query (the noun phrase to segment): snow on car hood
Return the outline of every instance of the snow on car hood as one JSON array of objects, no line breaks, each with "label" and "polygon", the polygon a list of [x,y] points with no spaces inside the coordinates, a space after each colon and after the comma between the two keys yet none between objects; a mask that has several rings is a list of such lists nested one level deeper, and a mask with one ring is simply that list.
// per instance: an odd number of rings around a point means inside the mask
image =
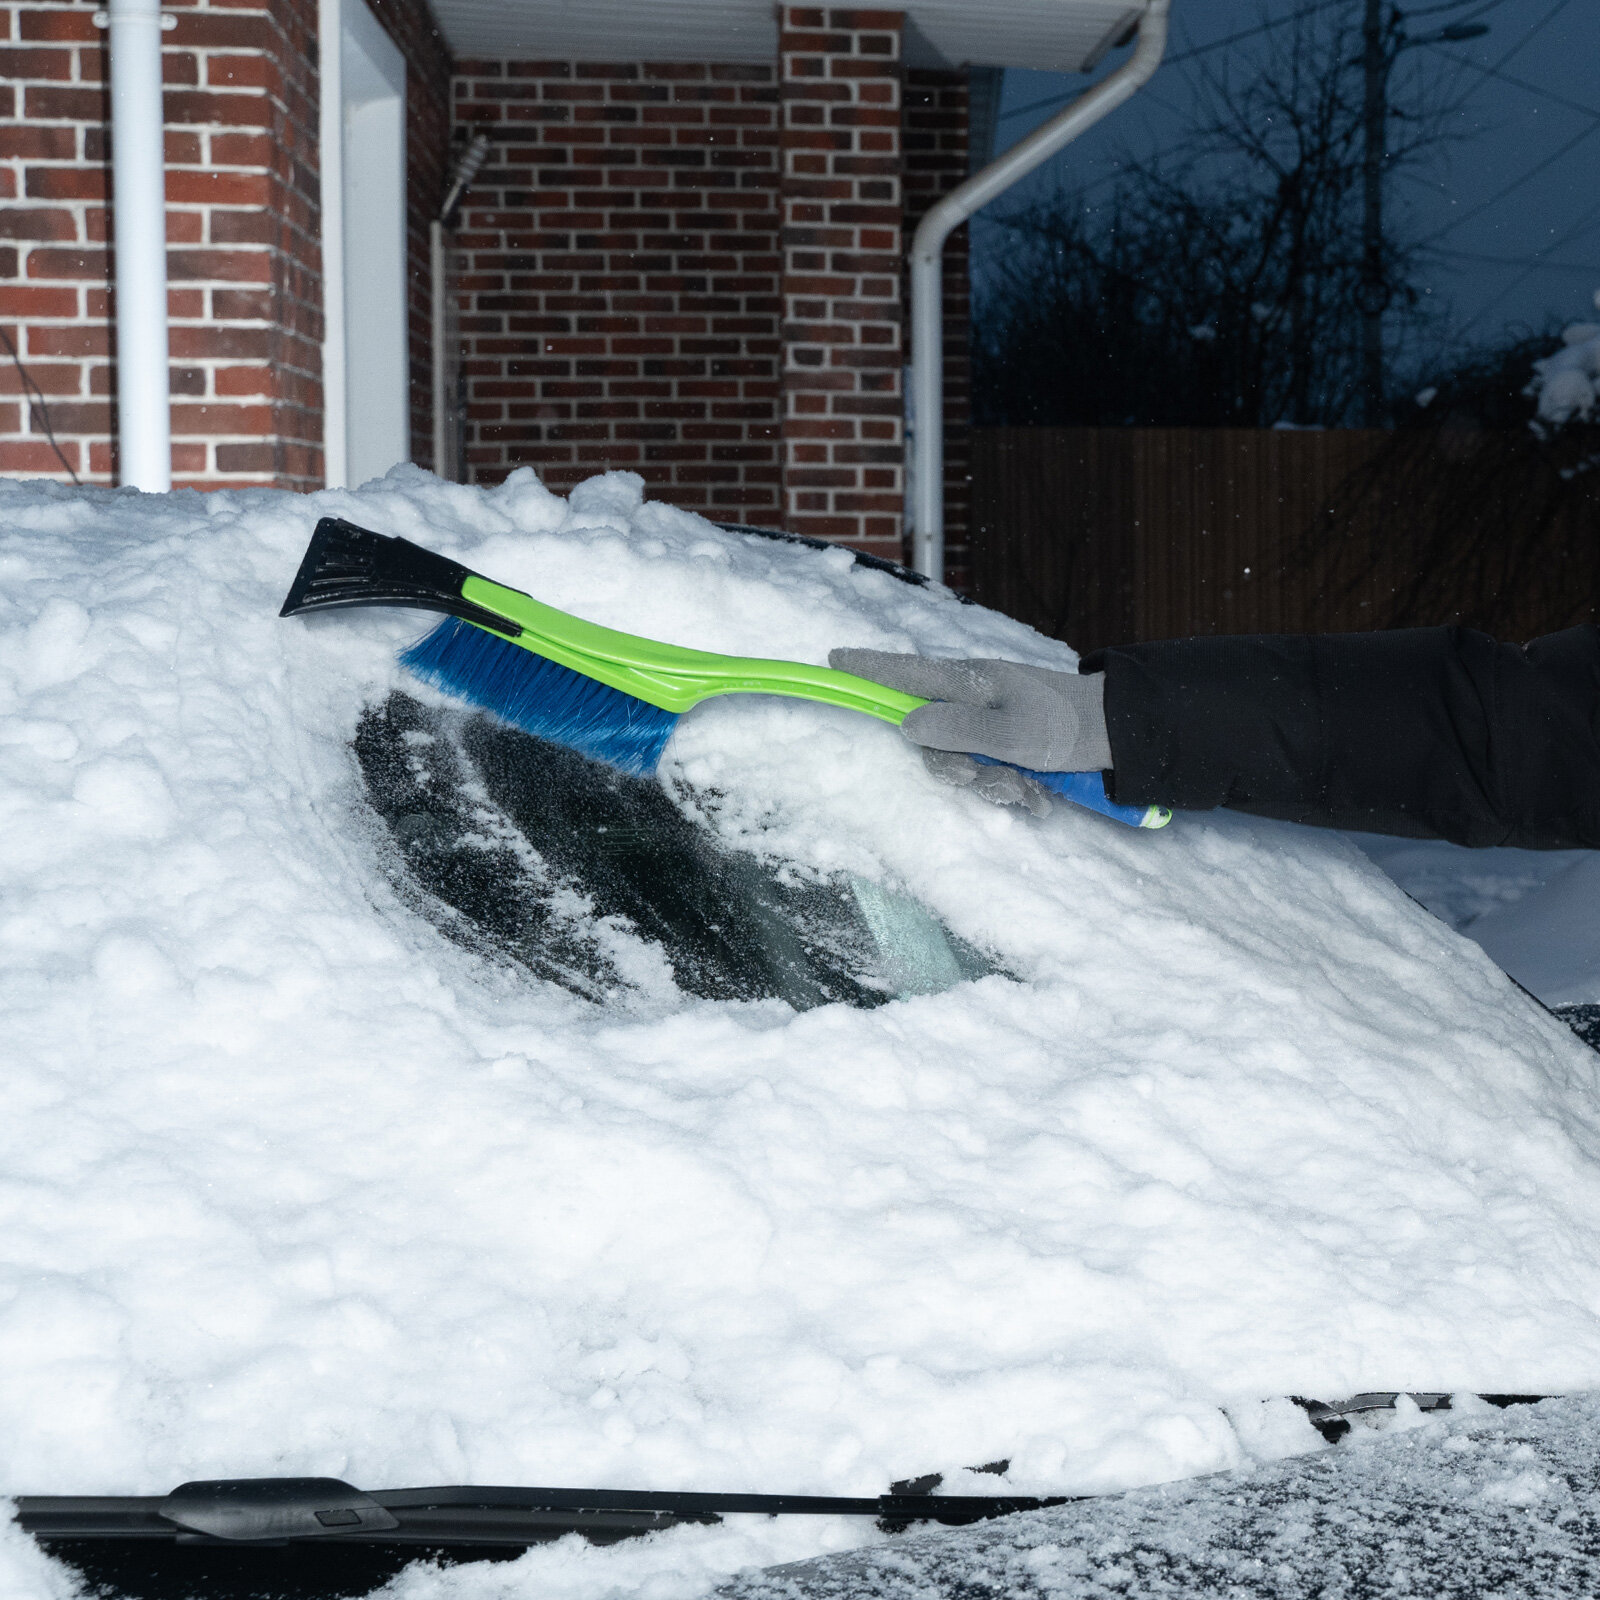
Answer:
[{"label": "snow on car hood", "polygon": [[[1042,822],[937,785],[893,728],[802,702],[723,698],[681,721],[662,776],[703,796],[725,841],[818,872],[852,873],[910,893],[1007,973],[871,1010],[692,1000],[666,985],[612,1008],[488,965],[445,939],[391,887],[350,744],[362,711],[405,682],[393,655],[428,619],[374,610],[283,621],[275,615],[318,515],[410,537],[598,622],[713,649],[820,660],[841,643],[1071,665],[1071,652],[1014,622],[820,552],[741,537],[639,497],[638,480],[613,473],[559,500],[524,470],[493,492],[446,485],[407,467],[357,493],[139,494],[0,485],[0,963],[7,1058],[0,1132],[0,1491],[148,1494],[210,1476],[329,1474],[369,1488],[445,1481],[879,1493],[893,1479],[1009,1457],[1016,1489],[1094,1491],[1237,1464],[1258,1398],[1389,1386],[1549,1392],[1600,1383],[1600,1123],[1596,1059],[1338,836],[1213,813],[1146,834],[1064,807]],[[630,1551],[538,1549],[493,1582],[592,1595],[872,1537],[857,1524],[685,1529]]]}]

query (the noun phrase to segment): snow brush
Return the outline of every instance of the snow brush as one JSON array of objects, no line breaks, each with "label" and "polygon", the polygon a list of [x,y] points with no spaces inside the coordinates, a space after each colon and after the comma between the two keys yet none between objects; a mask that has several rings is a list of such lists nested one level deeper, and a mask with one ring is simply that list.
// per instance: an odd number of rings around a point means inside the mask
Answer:
[{"label": "snow brush", "polygon": [[[525,731],[640,777],[653,773],[678,717],[709,697],[733,693],[777,694],[842,707],[898,724],[925,700],[841,671],[801,663],[713,654],[637,637],[571,616],[406,540],[377,534],[334,517],[320,520],[279,615],[350,606],[395,606],[445,613],[445,620],[399,658],[421,680],[491,712]],[[1171,819],[1166,808],[1122,806],[1107,798],[1100,773],[1026,773],[1051,792],[1134,827],[1157,828]]]}]

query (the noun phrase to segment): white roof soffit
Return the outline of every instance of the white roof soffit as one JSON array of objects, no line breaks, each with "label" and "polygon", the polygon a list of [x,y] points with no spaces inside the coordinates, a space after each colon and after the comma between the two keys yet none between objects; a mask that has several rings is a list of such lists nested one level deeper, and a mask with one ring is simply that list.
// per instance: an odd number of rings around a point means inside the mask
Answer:
[{"label": "white roof soffit", "polygon": [[[457,59],[772,63],[776,57],[777,33],[773,0],[432,0],[436,17]],[[1086,71],[1133,27],[1144,8],[1144,0],[912,0],[898,8],[906,11],[905,58],[912,67],[1022,66],[1059,71]]]}]

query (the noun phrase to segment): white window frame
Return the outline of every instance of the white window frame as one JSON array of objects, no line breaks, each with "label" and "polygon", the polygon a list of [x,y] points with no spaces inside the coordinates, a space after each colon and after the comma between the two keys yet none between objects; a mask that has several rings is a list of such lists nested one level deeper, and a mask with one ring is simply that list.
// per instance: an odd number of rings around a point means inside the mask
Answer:
[{"label": "white window frame", "polygon": [[358,484],[409,458],[409,357],[406,240],[405,62],[402,54],[362,0],[319,0],[322,279],[324,320],[323,399],[325,481],[330,488]]}]

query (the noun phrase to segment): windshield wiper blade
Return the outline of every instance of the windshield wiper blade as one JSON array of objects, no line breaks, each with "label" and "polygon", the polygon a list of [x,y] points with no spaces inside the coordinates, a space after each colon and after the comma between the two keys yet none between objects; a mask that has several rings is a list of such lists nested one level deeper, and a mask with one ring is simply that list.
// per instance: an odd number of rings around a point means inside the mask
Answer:
[{"label": "windshield wiper blade", "polygon": [[[956,1526],[1073,1503],[1089,1496],[938,1495],[939,1473],[893,1485],[890,1494],[868,1497],[482,1486],[465,1485],[364,1491],[332,1478],[266,1478],[193,1481],[163,1497],[26,1496],[15,1498],[16,1520],[23,1530],[39,1541],[163,1541],[221,1549],[278,1546],[314,1541],[447,1548],[512,1548],[542,1543],[576,1532],[594,1543],[609,1543],[688,1523],[712,1524],[731,1514],[873,1517],[888,1532],[925,1522]],[[1331,1444],[1351,1432],[1351,1417],[1394,1409],[1402,1391],[1374,1391],[1331,1403],[1292,1397]],[[1450,1393],[1410,1392],[1407,1397],[1424,1412],[1451,1410]],[[1478,1396],[1497,1408],[1534,1403],[1550,1396],[1491,1392]],[[1001,1471],[1009,1464],[999,1461],[973,1471]]]},{"label": "windshield wiper blade", "polygon": [[470,1486],[408,1488],[365,1492],[330,1478],[210,1480],[184,1484],[165,1497],[19,1497],[15,1502],[18,1525],[39,1541],[128,1540],[243,1547],[322,1541],[419,1545],[434,1547],[532,1545],[575,1533],[602,1544],[687,1523],[714,1524],[727,1514],[866,1516],[897,1525],[923,1521],[959,1526],[1007,1514],[1059,1505],[1074,1497],[972,1496],[901,1493],[864,1497]]}]

